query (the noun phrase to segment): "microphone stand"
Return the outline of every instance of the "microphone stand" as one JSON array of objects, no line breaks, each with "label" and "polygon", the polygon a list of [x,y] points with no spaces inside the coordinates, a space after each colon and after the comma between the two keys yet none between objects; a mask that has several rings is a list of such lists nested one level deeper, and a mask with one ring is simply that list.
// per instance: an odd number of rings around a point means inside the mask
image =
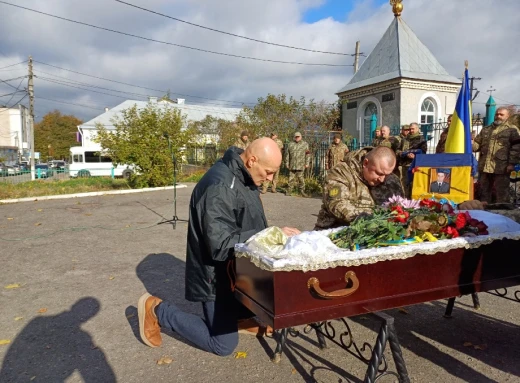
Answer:
[{"label": "microphone stand", "polygon": [[169,135],[165,134],[164,136],[168,139],[168,145],[170,153],[172,158],[173,168],[173,178],[174,202],[173,200],[174,208],[174,212],[172,220],[166,220],[159,223],[157,225],[168,223],[172,224],[175,231],[177,222],[187,222],[189,220],[179,219],[177,215],[177,208],[176,204],[177,200],[176,185],[177,184],[176,180],[177,172],[176,174],[177,162],[176,157],[174,153]]}]

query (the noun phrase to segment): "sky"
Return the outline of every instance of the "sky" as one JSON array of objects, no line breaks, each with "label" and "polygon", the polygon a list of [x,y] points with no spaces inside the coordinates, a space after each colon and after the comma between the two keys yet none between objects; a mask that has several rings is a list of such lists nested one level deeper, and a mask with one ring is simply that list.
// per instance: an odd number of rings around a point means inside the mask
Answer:
[{"label": "sky", "polygon": [[[128,99],[146,100],[148,96],[162,96],[169,90],[172,98],[185,98],[188,104],[234,106],[250,105],[270,93],[333,102],[337,99],[336,92],[349,82],[353,74],[353,54],[356,40],[361,42],[361,53],[369,54],[394,18],[387,0],[218,0],[125,0],[132,4],[193,23],[262,41],[319,51],[341,53],[345,55],[311,52],[270,45],[207,30],[131,7],[113,0],[5,0],[11,3],[62,17],[164,42],[240,56],[246,56],[268,60],[329,65],[302,65],[260,61],[203,52],[109,32],[53,18],[0,3],[0,79],[8,82],[12,87],[0,81],[0,104],[14,105],[25,93],[12,94],[20,84],[26,87],[27,64],[11,65],[25,61],[31,54],[35,62],[35,108],[37,120],[53,109],[88,120]],[[469,61],[470,76],[483,78],[474,85],[481,92],[474,102],[474,112],[482,112],[491,88],[497,104],[520,104],[520,51],[518,47],[520,0],[461,0],[446,2],[426,0],[404,0],[402,17],[450,74],[461,78],[465,60]],[[112,82],[59,69],[47,64],[106,79]],[[149,89],[134,87],[120,83],[136,85]],[[27,105],[27,97],[19,102]]]}]

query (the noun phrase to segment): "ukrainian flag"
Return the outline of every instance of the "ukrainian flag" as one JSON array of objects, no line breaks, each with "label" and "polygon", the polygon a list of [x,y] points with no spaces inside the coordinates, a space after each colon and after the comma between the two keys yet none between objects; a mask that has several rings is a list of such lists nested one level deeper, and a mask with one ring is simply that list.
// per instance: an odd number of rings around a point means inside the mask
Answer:
[{"label": "ukrainian flag", "polygon": [[[472,153],[471,133],[472,123],[471,100],[471,93],[469,85],[469,76],[467,67],[466,67],[461,89],[459,93],[454,113],[453,114],[446,142],[445,149],[445,153]],[[476,171],[476,160],[472,154],[473,165],[472,163],[472,168]]]}]

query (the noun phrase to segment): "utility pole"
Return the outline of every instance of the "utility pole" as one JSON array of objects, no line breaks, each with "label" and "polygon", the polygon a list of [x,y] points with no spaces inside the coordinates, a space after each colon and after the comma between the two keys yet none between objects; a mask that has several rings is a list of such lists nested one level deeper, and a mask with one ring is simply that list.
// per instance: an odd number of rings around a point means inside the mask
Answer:
[{"label": "utility pole", "polygon": [[29,103],[30,109],[29,108],[30,118],[30,148],[31,158],[30,162],[31,170],[31,180],[35,180],[35,156],[34,133],[34,94],[33,71],[33,63],[32,56],[29,56],[28,65],[28,71],[29,69],[28,77],[28,88],[30,104]]},{"label": "utility pole", "polygon": [[[470,80],[470,98],[472,102],[477,96],[478,96],[479,92],[476,88],[474,88],[474,80],[481,80],[481,78],[477,77],[471,77]],[[473,91],[476,90],[477,90],[477,91],[474,98],[473,96]]]},{"label": "utility pole", "polygon": [[354,74],[357,73],[358,69],[359,60],[360,52],[360,41],[357,41],[356,43],[355,52],[354,69]]}]

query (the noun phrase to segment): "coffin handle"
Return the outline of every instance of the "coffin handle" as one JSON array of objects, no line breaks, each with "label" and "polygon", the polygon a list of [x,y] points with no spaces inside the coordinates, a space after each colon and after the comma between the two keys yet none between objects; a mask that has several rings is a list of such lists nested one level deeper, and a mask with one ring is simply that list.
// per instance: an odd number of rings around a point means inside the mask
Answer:
[{"label": "coffin handle", "polygon": [[310,290],[312,289],[320,298],[327,299],[334,299],[341,298],[349,296],[355,292],[359,287],[359,281],[354,272],[349,270],[345,275],[345,282],[352,281],[352,286],[348,288],[338,290],[330,292],[327,292],[321,289],[319,280],[315,277],[311,277],[307,282],[307,286]]}]

